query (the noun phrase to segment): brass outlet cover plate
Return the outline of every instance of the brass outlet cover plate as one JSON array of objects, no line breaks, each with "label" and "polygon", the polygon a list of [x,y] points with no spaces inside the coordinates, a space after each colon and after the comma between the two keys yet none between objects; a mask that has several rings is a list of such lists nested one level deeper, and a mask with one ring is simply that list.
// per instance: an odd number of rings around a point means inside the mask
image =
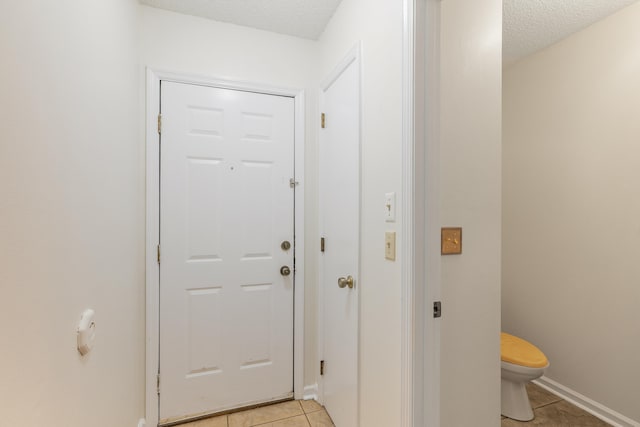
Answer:
[{"label": "brass outlet cover plate", "polygon": [[462,227],[443,227],[441,230],[441,254],[443,255],[462,254]]}]

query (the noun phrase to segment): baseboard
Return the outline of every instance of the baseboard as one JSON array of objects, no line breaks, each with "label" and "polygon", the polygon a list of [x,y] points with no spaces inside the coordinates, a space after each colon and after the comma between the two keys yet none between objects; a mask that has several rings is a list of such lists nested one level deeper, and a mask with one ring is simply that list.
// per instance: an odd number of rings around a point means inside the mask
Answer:
[{"label": "baseboard", "polygon": [[316,384],[308,385],[304,387],[303,394],[303,399],[306,400],[318,400],[318,387],[317,382]]},{"label": "baseboard", "polygon": [[138,422],[137,427],[146,427],[146,420],[144,419],[140,419]]},{"label": "baseboard", "polygon": [[640,427],[640,423],[635,421],[585,396],[544,376],[532,382],[591,414],[615,427]]}]

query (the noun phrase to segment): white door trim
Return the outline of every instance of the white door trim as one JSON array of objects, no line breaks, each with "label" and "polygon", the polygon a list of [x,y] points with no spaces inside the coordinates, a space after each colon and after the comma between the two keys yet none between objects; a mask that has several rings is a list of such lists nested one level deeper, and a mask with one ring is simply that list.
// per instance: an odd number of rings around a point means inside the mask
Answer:
[{"label": "white door trim", "polygon": [[404,0],[403,15],[403,78],[402,209],[403,214],[401,236],[403,258],[401,286],[402,297],[401,318],[401,427],[440,427],[440,322],[432,316],[432,303],[440,299],[441,280],[440,273],[439,165],[439,0]]},{"label": "white door trim", "polygon": [[[352,63],[356,62],[357,71],[359,78],[359,92],[358,107],[360,112],[359,117],[359,160],[361,163],[362,145],[362,78],[361,55],[361,45],[359,41],[335,67],[327,77],[320,83],[318,98],[321,101],[323,97],[322,93],[328,89]],[[317,330],[318,334],[317,341],[319,360],[323,360],[324,356],[324,308],[325,300],[321,285],[319,285],[317,315],[318,323]],[[358,345],[358,399],[357,418],[360,419],[360,384],[361,386],[360,364],[360,292],[358,292]],[[323,378],[319,376],[318,385],[318,401],[324,405],[324,385]],[[318,252],[318,284],[321,284],[323,279],[323,265],[322,254]],[[355,276],[360,278],[361,265],[360,252],[359,254]],[[358,203],[360,219],[362,201],[360,196]],[[362,180],[360,178],[359,193],[361,195]],[[361,245],[361,237],[358,242],[359,248]],[[361,170],[361,164],[358,165],[360,172]],[[322,210],[322,206],[320,206],[320,215]],[[322,104],[320,103],[320,109],[322,109]],[[361,227],[358,233],[361,234]]]},{"label": "white door trim", "polygon": [[403,4],[403,55],[402,72],[403,76],[402,151],[402,221],[400,242],[402,246],[401,269],[401,413],[400,427],[414,427],[414,412],[418,406],[414,400],[421,391],[415,377],[419,370],[419,366],[414,366],[414,361],[420,359],[421,350],[417,333],[421,328],[420,321],[415,317],[418,313],[415,296],[417,275],[415,268],[416,250],[415,246],[418,240],[415,236],[417,214],[414,209],[420,203],[416,194],[416,133],[415,125],[416,103],[415,89],[417,76],[415,72],[415,19],[416,9],[415,0],[405,0]]},{"label": "white door trim", "polygon": [[145,411],[148,425],[157,426],[159,419],[159,401],[157,391],[157,374],[159,367],[159,273],[157,258],[157,247],[159,239],[159,154],[158,113],[160,109],[160,81],[168,81],[275,95],[292,97],[295,103],[294,164],[295,179],[298,183],[295,188],[295,245],[296,255],[294,311],[294,398],[299,399],[303,398],[304,348],[304,185],[304,90],[282,88],[247,82],[176,73],[147,68],[146,81],[146,224],[146,377],[145,385],[146,405]]}]

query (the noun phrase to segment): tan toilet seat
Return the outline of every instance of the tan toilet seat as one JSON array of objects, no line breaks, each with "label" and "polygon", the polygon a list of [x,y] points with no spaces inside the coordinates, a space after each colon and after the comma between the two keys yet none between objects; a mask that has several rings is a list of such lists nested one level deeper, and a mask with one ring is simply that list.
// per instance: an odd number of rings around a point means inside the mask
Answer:
[{"label": "tan toilet seat", "polygon": [[511,363],[516,365],[534,368],[543,368],[548,366],[548,360],[544,353],[534,345],[525,340],[507,333],[501,332],[501,360],[504,362]]}]

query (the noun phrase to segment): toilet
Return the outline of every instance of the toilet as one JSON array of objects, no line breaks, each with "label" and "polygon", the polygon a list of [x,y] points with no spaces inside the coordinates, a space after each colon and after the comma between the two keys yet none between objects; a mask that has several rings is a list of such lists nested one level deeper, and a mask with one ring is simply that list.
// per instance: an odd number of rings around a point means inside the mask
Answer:
[{"label": "toilet", "polygon": [[521,338],[502,332],[501,337],[501,414],[509,418],[520,421],[531,421],[534,416],[525,386],[529,382],[542,376],[549,363],[544,353],[532,344]]}]

